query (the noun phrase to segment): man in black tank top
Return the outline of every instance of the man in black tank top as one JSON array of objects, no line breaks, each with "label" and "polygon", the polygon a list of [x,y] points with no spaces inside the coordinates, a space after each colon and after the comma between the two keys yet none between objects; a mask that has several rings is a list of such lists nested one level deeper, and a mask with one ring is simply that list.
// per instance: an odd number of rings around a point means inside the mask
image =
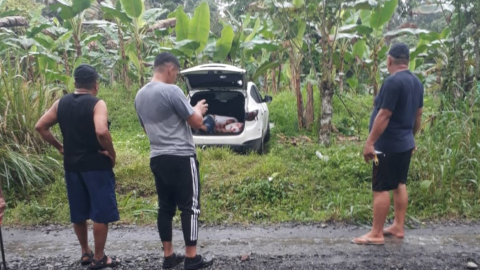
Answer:
[{"label": "man in black tank top", "polygon": [[[119,220],[115,191],[115,177],[113,171],[116,155],[108,128],[107,107],[104,101],[96,98],[98,91],[98,74],[93,67],[86,65],[81,65],[74,71],[75,85],[76,89],[74,93],[68,94],[57,101],[52,106],[38,121],[35,128],[46,141],[57,149],[64,157],[65,176],[71,216],[71,221],[81,246],[82,254],[80,261],[81,265],[90,265],[90,269],[99,269],[107,267],[114,267],[120,263],[116,260],[106,256],[104,250],[108,232],[108,224]],[[93,221],[93,230],[95,245],[94,254],[88,246],[88,229],[87,222],[88,218]],[[58,123],[63,136],[63,144],[57,140],[49,129]]]}]

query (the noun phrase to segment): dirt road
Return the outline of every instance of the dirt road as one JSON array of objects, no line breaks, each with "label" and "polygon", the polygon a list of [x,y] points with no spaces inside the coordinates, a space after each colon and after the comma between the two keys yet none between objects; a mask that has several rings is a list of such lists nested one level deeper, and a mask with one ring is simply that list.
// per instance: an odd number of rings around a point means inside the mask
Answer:
[{"label": "dirt road", "polygon": [[[480,224],[428,224],[419,229],[408,230],[405,240],[387,238],[385,246],[358,246],[350,243],[351,239],[366,232],[369,228],[349,225],[299,225],[283,224],[264,227],[255,226],[249,227],[204,227],[200,229],[199,252],[216,259],[214,266],[209,269],[432,269],[466,269],[468,263],[473,266],[472,262],[480,262]],[[86,269],[76,264],[80,256],[79,248],[72,230],[66,227],[46,226],[44,227],[20,229],[16,228],[3,228],[3,233],[9,269],[30,269],[34,270],[67,269]],[[116,269],[161,269],[161,245],[156,227],[113,226],[109,235],[106,253],[119,257],[123,265]],[[174,230],[174,240],[177,251],[182,252],[182,231]]]}]

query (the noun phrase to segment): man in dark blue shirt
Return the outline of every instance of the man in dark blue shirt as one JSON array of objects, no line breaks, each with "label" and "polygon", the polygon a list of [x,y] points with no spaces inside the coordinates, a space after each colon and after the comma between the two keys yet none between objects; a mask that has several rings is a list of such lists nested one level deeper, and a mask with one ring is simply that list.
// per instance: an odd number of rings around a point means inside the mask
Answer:
[{"label": "man in dark blue shirt", "polygon": [[[409,58],[409,49],[405,44],[399,43],[392,46],[387,59],[387,65],[390,75],[384,82],[379,93],[375,99],[374,106],[370,122],[370,133],[366,142],[363,155],[366,162],[374,160],[372,185],[373,195],[373,223],[372,230],[367,234],[353,240],[354,244],[384,244],[384,236],[404,237],[404,223],[408,200],[406,185],[411,156],[415,148],[414,134],[419,130],[422,115],[424,88],[419,79],[408,70]],[[390,206],[390,193],[393,189],[395,217],[393,225],[384,229],[384,225]]]}]

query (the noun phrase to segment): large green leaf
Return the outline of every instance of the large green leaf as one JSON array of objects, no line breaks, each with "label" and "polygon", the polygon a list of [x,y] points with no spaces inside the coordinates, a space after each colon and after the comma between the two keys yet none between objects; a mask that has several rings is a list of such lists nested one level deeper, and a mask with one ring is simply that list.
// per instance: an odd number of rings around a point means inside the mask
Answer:
[{"label": "large green leaf", "polygon": [[379,6],[375,9],[370,18],[370,26],[374,28],[379,29],[386,23],[390,21],[395,11],[398,4],[398,0],[386,0],[383,6]]},{"label": "large green leaf", "polygon": [[348,79],[347,78],[347,82],[352,89],[356,89],[358,87],[359,83],[357,78],[353,77],[352,77]]},{"label": "large green leaf", "polygon": [[241,43],[241,47],[242,47],[247,50],[251,52],[249,53],[259,52],[263,49],[264,49],[271,52],[279,49],[279,45],[274,41],[266,40],[251,40],[253,41]]},{"label": "large green leaf", "polygon": [[157,21],[157,17],[158,18],[169,11],[168,10],[160,8],[153,8],[146,10],[143,15],[143,19],[148,22],[153,22]]},{"label": "large green leaf", "polygon": [[454,12],[455,8],[453,5],[447,4],[428,4],[426,5],[422,5],[418,7],[413,9],[412,12],[418,14],[431,14],[440,13],[444,11]]},{"label": "large green leaf", "polygon": [[140,69],[140,62],[137,55],[134,51],[129,51],[128,54],[129,60],[133,63],[137,70],[138,72]]},{"label": "large green leaf", "polygon": [[371,10],[377,6],[378,5],[377,1],[371,0],[359,0],[357,1],[348,5],[352,7],[353,7],[357,10]]},{"label": "large green leaf", "polygon": [[424,29],[406,28],[403,28],[390,31],[389,31],[383,35],[386,37],[390,37],[397,36],[395,37],[406,35],[417,35],[422,33],[424,34],[428,34],[430,31]]},{"label": "large green leaf", "polygon": [[68,20],[73,18],[78,15],[85,10],[89,8],[91,4],[91,0],[73,0],[72,4],[71,5],[67,2],[63,0],[57,0],[54,4],[50,5],[50,7],[52,11],[58,11],[61,18],[65,20]]},{"label": "large green leaf", "polygon": [[123,23],[128,24],[126,23],[131,23],[132,19],[131,18],[127,16],[127,14],[122,11],[117,9],[117,8],[110,5],[106,3],[102,2],[101,7],[102,10],[105,14],[105,19],[112,19],[110,20],[116,19],[120,20]]},{"label": "large green leaf", "polygon": [[213,57],[214,61],[221,61],[225,59],[230,51],[232,46],[232,44],[234,37],[234,31],[231,25],[225,25],[223,29],[221,34],[221,38],[217,40]]},{"label": "large green leaf", "polygon": [[93,41],[100,40],[103,36],[103,34],[99,33],[95,34],[94,34],[87,37],[83,40],[83,44],[86,46]]},{"label": "large green leaf", "polygon": [[261,65],[257,70],[255,73],[252,78],[253,81],[257,80],[259,76],[260,76],[269,70],[277,67],[280,66],[281,62],[279,61],[275,61],[273,62],[266,62]]},{"label": "large green leaf", "polygon": [[330,37],[331,39],[335,38],[336,40],[343,39],[349,39],[349,40],[361,38],[359,35],[346,33],[337,33],[336,37],[335,35],[331,35]]},{"label": "large green leaf", "polygon": [[358,57],[362,60],[365,53],[367,47],[366,45],[366,41],[363,39],[361,39],[356,42],[353,47],[353,55],[354,57]]},{"label": "large green leaf", "polygon": [[188,38],[189,28],[189,23],[190,19],[183,9],[183,6],[179,6],[176,11],[176,27],[175,25],[176,41],[180,41],[184,40]]},{"label": "large green leaf", "polygon": [[179,42],[177,42],[175,44],[175,49],[182,52],[183,54],[188,56],[191,57],[195,51],[197,51],[200,46],[201,46],[199,42],[197,41],[187,39]]},{"label": "large green leaf", "polygon": [[54,46],[55,42],[54,41],[51,37],[44,35],[40,35],[33,38],[33,39],[39,43],[42,46],[46,49],[48,50],[52,50]]},{"label": "large green leaf", "polygon": [[300,8],[304,6],[305,4],[304,0],[293,0],[293,6],[296,8]]},{"label": "large green leaf", "polygon": [[357,24],[347,24],[349,25],[344,25],[339,28],[338,31],[339,32],[343,33],[345,32],[350,33],[354,31],[356,31],[356,30],[358,26]]},{"label": "large green leaf", "polygon": [[7,0],[0,0],[0,12],[6,4]]},{"label": "large green leaf", "polygon": [[203,1],[195,10],[193,18],[190,20],[189,24],[188,39],[199,42],[201,46],[197,49],[197,53],[198,52],[202,51],[205,47],[207,43],[209,35],[210,29],[210,12],[208,4],[206,1]]},{"label": "large green leaf", "polygon": [[255,23],[254,27],[251,33],[245,38],[245,42],[247,42],[253,40],[253,39],[257,33],[260,28],[261,24],[261,22],[260,18],[258,18]]},{"label": "large green leaf", "polygon": [[125,12],[130,18],[137,19],[141,17],[143,13],[145,8],[144,3],[142,0],[120,0],[122,6]]},{"label": "large green leaf", "polygon": [[66,3],[60,0],[55,3],[56,4],[51,4],[50,7],[51,10],[59,13],[59,16],[64,20],[68,20],[74,18],[77,14],[74,12],[72,7]]},{"label": "large green leaf", "polygon": [[87,9],[91,6],[91,3],[95,0],[73,0],[72,4],[72,8],[74,12],[78,14]]},{"label": "large green leaf", "polygon": [[61,36],[56,40],[55,41],[55,47],[57,47],[61,44],[70,40],[73,34],[73,31],[69,31],[67,32]]},{"label": "large green leaf", "polygon": [[28,38],[32,38],[38,34],[38,33],[42,32],[42,30],[46,29],[52,26],[53,25],[47,24],[41,24],[37,26],[35,26],[32,28],[27,32],[27,36]]},{"label": "large green leaf", "polygon": [[306,21],[304,20],[301,20],[297,21],[297,33],[295,39],[293,40],[297,47],[300,48],[302,47],[304,35],[306,30]]}]

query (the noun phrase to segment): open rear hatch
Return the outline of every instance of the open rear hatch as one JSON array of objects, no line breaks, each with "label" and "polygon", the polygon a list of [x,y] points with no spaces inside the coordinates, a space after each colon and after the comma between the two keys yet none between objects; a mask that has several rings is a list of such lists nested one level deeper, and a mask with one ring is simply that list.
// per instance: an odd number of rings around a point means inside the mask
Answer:
[{"label": "open rear hatch", "polygon": [[[200,130],[194,132],[195,134],[202,135],[236,135],[243,132],[245,119],[245,99],[247,92],[246,70],[234,66],[223,64],[206,64],[187,69],[181,72],[185,79],[192,107],[201,99],[205,99],[209,105],[208,115],[204,120],[204,125],[209,125],[207,118],[214,119],[215,127],[211,127],[215,131],[207,132]],[[235,124],[227,125],[219,123],[217,120],[221,118],[227,118],[229,117],[235,118]],[[228,129],[233,126],[240,125],[240,128]]]},{"label": "open rear hatch", "polygon": [[214,90],[218,91],[223,90],[247,90],[246,71],[243,69],[238,68],[234,66],[223,64],[205,64],[181,71],[181,73],[184,77],[186,82],[188,92],[200,90]]}]

